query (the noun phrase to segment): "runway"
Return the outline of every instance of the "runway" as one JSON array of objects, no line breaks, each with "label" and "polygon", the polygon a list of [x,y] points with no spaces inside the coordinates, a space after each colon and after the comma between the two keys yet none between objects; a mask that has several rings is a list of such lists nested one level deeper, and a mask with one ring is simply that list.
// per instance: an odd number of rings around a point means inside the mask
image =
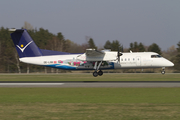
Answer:
[{"label": "runway", "polygon": [[28,81],[7,81],[1,81],[0,83],[0,87],[51,87],[68,88],[76,88],[80,87],[82,88],[99,87],[116,88],[131,88],[129,87],[138,88],[149,88],[166,87],[170,87],[168,88],[175,87],[180,87],[180,81],[75,81],[77,82],[71,81],[53,81],[49,82],[43,81],[34,81],[36,82]]}]

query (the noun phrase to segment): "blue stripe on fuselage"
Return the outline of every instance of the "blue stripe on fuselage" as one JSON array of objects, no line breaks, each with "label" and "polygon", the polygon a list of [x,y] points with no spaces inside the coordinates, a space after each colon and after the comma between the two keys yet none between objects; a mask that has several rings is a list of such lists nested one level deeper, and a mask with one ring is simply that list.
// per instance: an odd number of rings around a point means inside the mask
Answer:
[{"label": "blue stripe on fuselage", "polygon": [[47,67],[51,67],[61,69],[72,70],[76,70],[76,67],[65,65],[57,64],[54,64],[50,65],[44,65]]},{"label": "blue stripe on fuselage", "polygon": [[[58,64],[53,64],[49,65],[45,65],[43,66],[50,67],[51,67],[59,69],[72,70],[94,70],[93,66],[92,68],[85,68],[87,67],[82,68],[78,68],[78,66],[73,66]],[[108,64],[112,66],[108,68],[99,67],[101,68],[99,69],[114,69],[114,63],[112,62]]]}]

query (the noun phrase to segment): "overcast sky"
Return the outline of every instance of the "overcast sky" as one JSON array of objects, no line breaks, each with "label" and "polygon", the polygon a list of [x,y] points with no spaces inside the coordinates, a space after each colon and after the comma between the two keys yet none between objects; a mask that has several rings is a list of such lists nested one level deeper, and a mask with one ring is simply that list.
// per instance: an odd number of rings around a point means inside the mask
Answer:
[{"label": "overcast sky", "polygon": [[61,31],[65,38],[65,39],[69,39],[74,42],[79,44],[86,43],[86,36],[92,37],[94,41],[97,46],[103,46],[107,40],[117,40],[127,48],[129,48],[129,43],[137,41],[138,43],[141,42],[147,46],[151,45],[153,43],[157,43],[162,50],[166,50],[174,44],[177,48],[177,44],[180,40],[180,0],[0,0],[0,26],[7,28],[21,28],[26,20],[29,23],[35,28],[39,29],[41,27],[48,29],[50,33],[56,34]]}]

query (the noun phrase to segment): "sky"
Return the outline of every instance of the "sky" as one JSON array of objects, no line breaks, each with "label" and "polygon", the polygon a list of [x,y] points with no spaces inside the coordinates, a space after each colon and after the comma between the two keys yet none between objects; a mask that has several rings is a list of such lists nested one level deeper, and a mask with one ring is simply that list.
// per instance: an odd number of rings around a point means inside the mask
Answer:
[{"label": "sky", "polygon": [[177,48],[177,44],[180,40],[180,0],[12,0],[0,0],[0,27],[11,28],[19,28],[23,27],[25,21],[31,24],[34,28],[38,29],[41,28],[48,29],[50,33],[56,34],[61,31],[65,38],[79,44],[87,43],[87,38],[91,37],[95,43],[97,47],[103,47],[107,40],[113,41],[114,40],[118,40],[125,48],[129,48],[129,43],[134,42],[142,43],[147,46],[148,46],[154,43],[158,44],[161,50],[166,50],[173,45]]}]

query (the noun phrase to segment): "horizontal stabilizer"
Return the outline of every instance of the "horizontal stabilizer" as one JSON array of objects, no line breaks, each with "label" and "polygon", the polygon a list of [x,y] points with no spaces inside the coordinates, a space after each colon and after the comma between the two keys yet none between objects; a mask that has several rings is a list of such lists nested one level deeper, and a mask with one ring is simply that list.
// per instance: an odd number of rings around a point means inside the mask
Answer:
[{"label": "horizontal stabilizer", "polygon": [[8,30],[11,32],[15,32],[17,30],[13,28]]}]

